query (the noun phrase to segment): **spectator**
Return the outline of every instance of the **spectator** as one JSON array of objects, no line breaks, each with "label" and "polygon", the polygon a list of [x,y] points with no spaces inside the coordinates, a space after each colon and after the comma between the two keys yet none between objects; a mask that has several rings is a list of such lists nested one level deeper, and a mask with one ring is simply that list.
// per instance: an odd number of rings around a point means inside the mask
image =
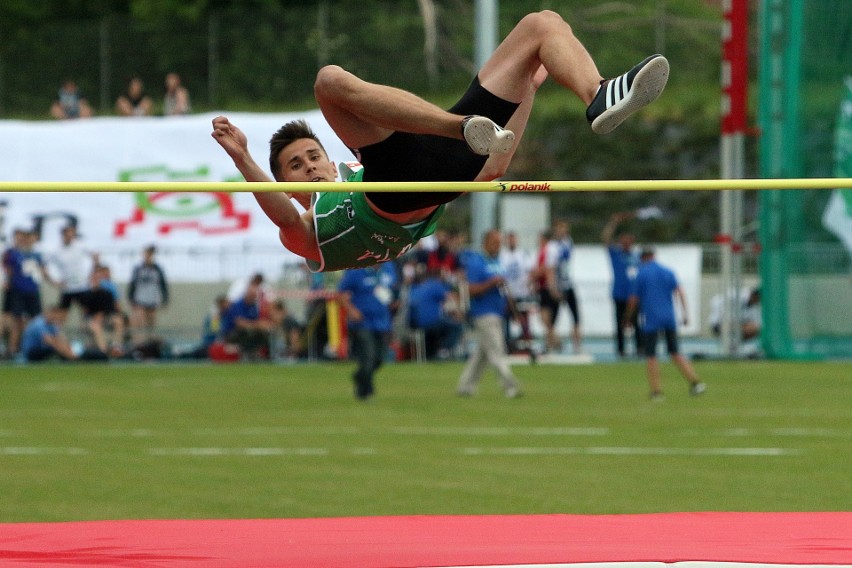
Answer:
[{"label": "spectator", "polygon": [[91,288],[90,276],[93,270],[93,265],[97,260],[97,255],[89,252],[79,243],[76,225],[67,225],[61,231],[61,244],[59,248],[51,253],[47,258],[48,264],[54,268],[57,277],[56,282],[60,290],[60,306],[67,311],[74,303],[81,304],[82,299]]},{"label": "spectator", "polygon": [[220,294],[215,299],[203,318],[202,327],[202,332],[200,342],[186,351],[179,354],[179,358],[184,359],[201,359],[212,358],[213,353],[211,350],[215,344],[219,343],[220,351],[224,351],[224,346],[222,332],[222,326],[223,322],[227,316],[227,311],[231,304],[226,294]]},{"label": "spectator", "polygon": [[307,351],[304,339],[305,326],[301,323],[290,313],[286,304],[283,300],[279,299],[271,303],[269,310],[269,317],[273,325],[273,334],[280,334],[283,338],[283,349],[275,355],[283,356],[288,359],[298,359],[306,356]]},{"label": "spectator", "polygon": [[13,234],[13,246],[5,252],[3,258],[6,292],[5,302],[6,314],[10,329],[8,347],[8,353],[13,356],[18,351],[21,335],[28,321],[42,312],[40,285],[39,283],[42,278],[49,282],[53,283],[40,254],[33,249],[37,238],[35,232],[18,229]]},{"label": "spectator", "polygon": [[455,233],[449,233],[445,230],[437,229],[434,235],[435,247],[430,250],[421,250],[422,256],[419,260],[426,265],[427,272],[432,273],[437,272],[441,278],[447,280],[453,278],[454,274],[459,268],[459,263],[456,252],[453,248],[457,243],[457,237]]},{"label": "spectator", "polygon": [[[760,305],[760,289],[756,288],[752,290],[741,289],[739,303],[740,331],[741,339],[749,340],[759,336],[762,321]],[[722,293],[714,295],[711,299],[710,313],[708,319],[713,334],[717,336],[721,334],[722,321],[724,308],[724,297]],[[731,305],[735,302],[735,293],[733,289],[728,292]]]},{"label": "spectator", "polygon": [[494,367],[501,380],[504,393],[507,398],[515,398],[521,395],[520,385],[510,369],[506,355],[506,343],[504,333],[504,321],[506,310],[506,299],[503,294],[505,279],[502,273],[499,261],[499,254],[501,246],[501,236],[498,230],[489,230],[483,238],[484,253],[470,253],[465,266],[470,296],[470,310],[469,314],[477,339],[477,346],[469,357],[458,384],[457,394],[461,396],[473,396],[487,363]]},{"label": "spectator", "polygon": [[387,336],[391,329],[391,313],[389,305],[392,299],[391,295],[381,283],[381,275],[378,267],[370,267],[346,271],[338,285],[338,290],[341,294],[341,299],[346,312],[350,343],[350,356],[356,360],[357,367],[353,375],[354,393],[359,400],[367,400],[374,396],[374,375],[384,362],[387,345]]},{"label": "spectator", "polygon": [[333,358],[329,349],[329,342],[326,285],[326,277],[324,273],[310,273],[310,294],[308,303],[305,310],[306,316],[306,336],[309,358]]},{"label": "spectator", "polygon": [[12,244],[2,252],[2,264],[3,272],[1,280],[3,292],[2,313],[2,331],[5,342],[3,355],[10,358],[14,356],[18,349],[22,330],[12,311],[13,298],[15,294],[10,285],[13,258],[16,258],[23,244],[23,230],[17,229],[12,232]]},{"label": "spectator", "polygon": [[518,246],[517,233],[509,231],[506,235],[506,247],[501,248],[500,257],[500,264],[506,279],[506,289],[509,296],[508,300],[514,304],[519,324],[521,328],[521,340],[523,344],[513,341],[507,324],[506,334],[510,351],[518,351],[523,350],[531,352],[531,346],[532,336],[529,325],[529,310],[533,303],[531,288],[531,277],[534,261],[531,254]]},{"label": "spectator", "polygon": [[385,262],[378,265],[379,284],[378,293],[390,300],[385,300],[393,318],[399,309],[402,284],[401,270],[399,261],[395,260],[393,261]]},{"label": "spectator", "polygon": [[261,316],[260,283],[252,283],[247,287],[244,296],[231,304],[225,312],[221,324],[221,332],[225,342],[238,347],[242,358],[252,359],[263,358],[268,358],[269,354],[270,333],[273,325],[270,320]]},{"label": "spectator", "polygon": [[164,271],[155,261],[156,248],[153,244],[143,249],[143,261],[133,269],[128,288],[128,297],[131,307],[130,322],[134,343],[141,343],[153,335],[156,325],[156,319],[158,310],[167,306],[169,299],[169,290]]},{"label": "spectator", "polygon": [[742,339],[747,340],[751,340],[759,337],[762,327],[761,291],[759,287],[751,290],[741,313],[741,327]]},{"label": "spectator", "polygon": [[679,298],[684,326],[688,321],[688,311],[685,295],[673,272],[655,261],[653,249],[643,249],[640,259],[641,264],[629,297],[625,325],[629,325],[632,312],[638,308],[640,312],[640,322],[646,359],[646,372],[652,401],[659,401],[663,399],[659,365],[656,355],[657,340],[660,333],[664,333],[668,354],[690,386],[690,394],[694,396],[702,394],[706,389],[705,384],[701,382],[689,361],[679,353],[677,329],[673,296]]},{"label": "spectator", "polygon": [[[124,339],[126,327],[125,322],[125,315],[121,309],[118,291],[111,279],[110,269],[104,265],[96,265],[92,271],[89,290],[82,296],[81,305],[84,311],[87,328],[92,335],[97,352],[101,353],[106,357],[121,357],[125,351]],[[111,331],[111,339],[107,336]]]},{"label": "spectator", "polygon": [[64,360],[74,360],[78,358],[73,351],[69,342],[62,330],[67,312],[58,305],[49,307],[46,312],[35,317],[28,323],[23,333],[21,352],[25,360],[31,362],[42,361],[57,357]]},{"label": "spectator", "polygon": [[607,249],[612,271],[613,280],[611,292],[615,315],[616,343],[616,351],[619,358],[624,358],[626,354],[625,330],[632,328],[634,332],[635,351],[637,356],[641,353],[641,334],[638,323],[638,309],[632,310],[632,316],[629,321],[630,326],[624,327],[625,315],[632,282],[636,275],[639,264],[639,254],[634,250],[635,236],[629,232],[623,232],[616,234],[618,227],[624,222],[636,216],[634,211],[613,214],[602,230],[601,239]]},{"label": "spectator", "polygon": [[535,268],[532,272],[538,298],[539,312],[544,331],[544,352],[561,349],[561,343],[556,333],[555,324],[561,300],[561,294],[559,289],[556,270],[559,252],[552,237],[552,232],[548,230],[539,234],[539,246]]},{"label": "spectator", "polygon": [[[754,359],[761,355],[761,348],[759,340],[762,324],[761,294],[760,288],[748,289],[744,288],[740,290],[738,307],[735,292],[732,288],[728,292],[729,305],[728,309],[733,312],[730,316],[732,323],[735,317],[739,316],[739,330],[734,329],[730,330],[739,332],[736,342],[742,354]],[[725,296],[721,293],[711,297],[710,312],[708,319],[712,331],[715,336],[720,337],[722,333],[722,326],[725,308]],[[738,312],[733,309],[739,307]]]},{"label": "spectator", "polygon": [[119,97],[116,102],[116,110],[119,115],[124,116],[151,116],[153,107],[152,100],[145,94],[143,81],[138,77],[133,77],[128,84],[127,91]]},{"label": "spectator", "polygon": [[449,359],[463,333],[463,327],[458,314],[448,313],[447,305],[458,305],[458,300],[451,286],[440,277],[440,267],[435,269],[416,279],[409,292],[409,318],[411,327],[424,331],[425,355],[426,359]]},{"label": "spectator", "polygon": [[182,86],[180,77],[177,73],[171,72],[166,75],[165,80],[165,86],[164,105],[163,112],[165,116],[187,115],[191,110],[189,94],[186,88]]},{"label": "spectator", "polygon": [[222,326],[227,313],[230,307],[231,303],[226,295],[220,294],[215,299],[213,304],[206,314],[202,323],[202,333],[201,346],[205,353],[214,342],[222,337]]},{"label": "spectator", "polygon": [[51,104],[50,113],[53,118],[61,120],[65,119],[88,118],[94,114],[92,109],[87,100],[80,91],[74,80],[68,79],[61,86],[58,91],[58,98]]},{"label": "spectator", "polygon": [[249,286],[257,286],[257,297],[258,305],[262,307],[265,303],[266,299],[270,294],[268,287],[264,285],[265,279],[262,273],[258,272],[246,277],[242,277],[233,281],[229,287],[226,294],[228,300],[232,303],[237,301],[244,297]]},{"label": "spectator", "polygon": [[555,252],[557,256],[555,272],[561,300],[568,307],[572,320],[571,338],[574,352],[579,354],[582,350],[580,313],[571,270],[571,258],[574,246],[573,240],[570,235],[570,226],[566,220],[557,220],[554,224],[554,230],[553,234],[555,246]]}]

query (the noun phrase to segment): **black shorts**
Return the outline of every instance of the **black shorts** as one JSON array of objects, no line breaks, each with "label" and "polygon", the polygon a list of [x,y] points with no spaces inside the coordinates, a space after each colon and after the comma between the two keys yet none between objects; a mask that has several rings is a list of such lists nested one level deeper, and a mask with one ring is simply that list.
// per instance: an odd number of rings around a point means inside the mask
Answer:
[{"label": "black shorts", "polygon": [[9,313],[18,318],[31,318],[39,315],[42,311],[41,297],[39,292],[23,292],[19,290],[7,290],[6,300],[8,303],[8,311],[5,313]]},{"label": "black shorts", "polygon": [[560,303],[558,299],[554,298],[548,289],[543,289],[538,291],[538,303],[540,308],[548,311],[551,315],[552,321],[556,319]]},{"label": "black shorts", "polygon": [[661,331],[665,337],[668,355],[677,354],[679,350],[677,334],[675,329],[663,329],[650,331],[646,330],[642,330],[642,340],[644,353],[647,358],[656,357],[657,340]]},{"label": "black shorts", "polygon": [[97,314],[112,315],[115,311],[115,300],[111,292],[105,289],[98,288],[87,291],[79,301],[88,317]]},{"label": "black shorts", "polygon": [[[421,181],[473,181],[487,161],[487,156],[480,156],[470,151],[464,141],[432,135],[415,134],[397,131],[383,141],[359,149],[360,161],[365,168],[363,182]],[[505,126],[519,105],[495,96],[480,85],[478,78],[474,78],[468,89],[459,101],[447,111],[454,114],[486,116],[501,126]],[[408,192],[392,193],[366,192],[367,198],[381,210],[390,213],[401,213],[450,202],[462,193],[434,192]]]},{"label": "black shorts", "polygon": [[73,303],[77,303],[79,305],[83,305],[85,298],[89,291],[87,290],[80,290],[82,291],[68,292],[63,292],[60,298],[59,304],[61,308],[66,310],[70,308]]},{"label": "black shorts", "polygon": [[574,325],[579,325],[580,321],[580,316],[577,298],[574,288],[571,288],[563,291],[563,298],[571,314]]}]

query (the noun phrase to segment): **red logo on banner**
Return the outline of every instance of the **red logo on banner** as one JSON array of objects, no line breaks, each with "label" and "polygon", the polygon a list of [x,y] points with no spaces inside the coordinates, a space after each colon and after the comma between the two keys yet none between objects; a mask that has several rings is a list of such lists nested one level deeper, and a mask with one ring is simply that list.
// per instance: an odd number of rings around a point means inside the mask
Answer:
[{"label": "red logo on banner", "polygon": [[223,192],[213,193],[178,193],[163,192],[147,194],[143,193],[136,194],[136,204],[129,218],[115,222],[113,237],[124,237],[131,227],[151,223],[155,224],[157,234],[167,235],[175,231],[194,231],[203,235],[218,235],[246,231],[250,226],[250,213],[237,211],[231,194]]}]

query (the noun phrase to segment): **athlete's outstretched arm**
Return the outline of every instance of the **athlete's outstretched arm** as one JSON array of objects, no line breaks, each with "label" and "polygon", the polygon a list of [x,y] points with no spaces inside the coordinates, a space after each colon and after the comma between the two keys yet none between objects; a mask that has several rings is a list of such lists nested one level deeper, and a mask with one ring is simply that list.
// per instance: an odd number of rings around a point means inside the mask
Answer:
[{"label": "athlete's outstretched arm", "polygon": [[[312,252],[315,240],[312,232],[313,228],[311,219],[304,218],[292,203],[288,193],[254,192],[254,196],[261,208],[267,216],[280,230],[280,238],[285,247],[300,256],[314,258],[318,255]],[[226,117],[221,116],[214,119],[212,136],[233,160],[234,164],[248,182],[269,182],[273,181],[259,165],[255,162],[248,149],[247,137],[239,128],[229,122]]]}]

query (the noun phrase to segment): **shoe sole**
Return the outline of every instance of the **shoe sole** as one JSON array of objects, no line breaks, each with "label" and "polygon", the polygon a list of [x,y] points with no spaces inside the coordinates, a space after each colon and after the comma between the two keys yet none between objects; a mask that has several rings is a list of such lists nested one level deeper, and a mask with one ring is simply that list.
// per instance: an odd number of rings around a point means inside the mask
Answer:
[{"label": "shoe sole", "polygon": [[635,77],[630,92],[625,98],[605,111],[592,122],[591,127],[596,134],[606,134],[612,131],[631,115],[640,109],[657,99],[667,84],[669,73],[669,62],[663,57],[659,57],[652,60],[639,71]]},{"label": "shoe sole", "polygon": [[699,396],[703,395],[706,391],[706,386],[703,386],[697,389],[690,389],[690,396]]},{"label": "shoe sole", "polygon": [[514,141],[514,133],[509,130],[495,128],[495,124],[489,119],[485,117],[474,117],[466,123],[464,131],[464,137],[467,144],[471,151],[479,155],[501,154],[508,152],[512,148]]}]

